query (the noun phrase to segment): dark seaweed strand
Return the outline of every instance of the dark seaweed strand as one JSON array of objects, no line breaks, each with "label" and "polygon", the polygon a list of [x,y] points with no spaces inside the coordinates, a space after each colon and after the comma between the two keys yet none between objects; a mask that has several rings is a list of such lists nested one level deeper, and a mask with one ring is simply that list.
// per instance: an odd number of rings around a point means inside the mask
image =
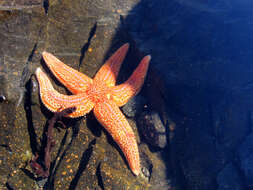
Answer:
[{"label": "dark seaweed strand", "polygon": [[47,178],[49,176],[49,172],[51,161],[51,156],[52,148],[54,144],[53,135],[53,130],[55,123],[63,117],[75,111],[76,108],[74,107],[70,107],[72,108],[67,108],[59,112],[55,112],[54,116],[49,120],[48,130],[46,133],[47,141],[46,146],[44,150],[44,164],[40,162],[39,161],[39,157],[38,153],[36,154],[34,159],[31,160],[30,165],[33,169],[36,175],[39,177]]}]

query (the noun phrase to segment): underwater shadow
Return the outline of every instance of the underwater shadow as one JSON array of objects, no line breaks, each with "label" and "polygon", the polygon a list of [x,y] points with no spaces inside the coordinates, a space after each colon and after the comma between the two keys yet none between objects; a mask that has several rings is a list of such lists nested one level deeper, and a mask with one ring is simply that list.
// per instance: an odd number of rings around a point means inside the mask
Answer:
[{"label": "underwater shadow", "polygon": [[[161,0],[157,1],[147,0],[141,0],[126,16],[122,16],[121,21],[113,41],[130,42],[131,48],[127,56],[128,64],[122,64],[120,77],[128,76],[144,54],[150,53],[152,57],[148,75],[140,95],[148,98],[150,108],[160,112],[165,112],[177,125],[173,132],[167,131],[168,146],[160,151],[168,172],[167,177],[175,176],[176,185],[183,189],[214,189],[217,185],[215,181],[220,170],[224,167],[224,163],[218,162],[222,160],[229,161],[233,159],[221,151],[221,147],[228,152],[236,149],[222,144],[215,144],[218,140],[216,129],[219,117],[223,118],[226,110],[220,105],[230,99],[230,93],[235,89],[242,94],[244,86],[252,87],[252,63],[253,58],[250,52],[253,48],[251,35],[253,28],[251,24],[252,9],[243,4],[219,1],[202,3],[198,1]],[[243,136],[249,127],[248,121],[242,128],[233,134],[235,137],[239,135]],[[199,155],[190,154],[197,145]],[[212,170],[206,171],[207,163],[211,164]],[[151,82],[160,77],[158,85]],[[224,136],[231,134],[231,131],[224,131]],[[163,95],[155,92],[160,87]],[[201,183],[206,179],[210,181],[206,184]],[[213,155],[219,156],[219,161]],[[199,176],[195,176],[197,172],[200,172]],[[202,180],[201,175],[207,177]],[[237,112],[236,117],[242,114]],[[207,152],[210,158],[206,159]],[[192,163],[197,160],[196,166]]]},{"label": "underwater shadow", "polygon": [[[72,144],[77,136],[79,132],[79,130],[80,124],[82,120],[81,118],[77,119],[72,119],[64,118],[63,124],[68,127],[65,132],[64,136],[61,141],[60,146],[58,149],[57,154],[55,158],[52,162],[50,168],[50,175],[48,178],[47,188],[48,186],[50,190],[51,189],[54,189],[54,186],[55,176],[57,172],[59,167],[60,167],[63,160],[68,151],[72,146]],[[70,138],[71,138],[69,143],[67,144],[66,145],[66,141],[69,135],[69,127],[72,131],[72,134]]]},{"label": "underwater shadow", "polygon": [[[252,49],[252,38],[247,38],[241,37],[241,42],[233,30],[237,28],[242,24],[243,28],[250,27],[250,24],[244,23],[246,16],[242,11],[232,7],[226,7],[225,3],[218,4],[212,3],[205,4],[197,3],[199,1],[182,1],[174,0],[170,1],[162,0],[156,1],[146,0],[142,0],[126,15],[121,15],[121,21],[117,29],[110,48],[106,55],[109,55],[111,51],[115,46],[115,42],[123,44],[129,41],[130,45],[130,49],[126,57],[119,74],[119,82],[125,81],[137,65],[142,57],[147,54],[151,54],[152,57],[148,74],[142,90],[140,94],[148,99],[148,106],[159,112],[165,112],[178,126],[172,131],[167,130],[168,146],[162,150],[151,149],[151,151],[158,152],[160,151],[162,159],[166,166],[168,179],[175,179],[176,186],[184,189],[197,187],[193,180],[195,176],[187,178],[185,173],[190,174],[200,170],[197,166],[193,166],[193,170],[186,171],[185,167],[191,167],[191,164],[187,165],[188,160],[185,154],[189,145],[183,137],[187,137],[191,144],[198,145],[201,143],[199,136],[205,135],[211,138],[214,137],[215,125],[215,120],[213,114],[215,106],[224,100],[226,93],[230,91],[234,86],[233,82],[237,83],[238,87],[242,82],[250,79],[250,72],[246,71],[248,75],[248,79],[246,75],[241,78],[237,71],[241,70],[245,71],[245,66],[253,70],[250,64],[243,66],[235,63],[248,62],[244,57],[243,61],[240,54],[240,47],[243,47],[245,53],[252,61],[252,56],[247,48]],[[213,181],[214,177],[213,173],[217,173],[222,167],[222,164],[217,164],[215,172],[207,172],[210,178],[210,188],[216,185]],[[201,149],[204,158],[206,145],[203,145]],[[237,19],[235,13],[240,12],[242,18]],[[160,77],[158,85],[151,82]],[[216,150],[214,145],[210,139],[210,148]],[[209,186],[206,184],[198,188],[203,189]],[[161,87],[163,94],[156,93]],[[195,157],[192,154],[190,158],[192,161]],[[191,131],[191,137],[187,130]],[[204,125],[200,130],[200,125]],[[217,57],[222,60],[214,59]],[[226,63],[225,59],[230,60]],[[108,142],[112,141],[109,137]],[[109,58],[105,57],[104,61]]]},{"label": "underwater shadow", "polygon": [[83,152],[76,174],[72,180],[69,187],[69,190],[71,190],[75,189],[77,185],[79,180],[87,166],[91,156],[92,156],[93,148],[93,147],[96,143],[96,139],[93,139],[89,144],[87,149]]},{"label": "underwater shadow", "polygon": [[[130,75],[140,62],[140,61],[145,55],[152,54],[152,48],[139,48],[141,43],[143,47],[147,44],[144,38],[137,41],[133,36],[130,28],[135,24],[136,33],[141,33],[141,30],[145,30],[149,32],[150,38],[156,38],[158,33],[155,33],[157,29],[155,25],[148,24],[147,18],[152,17],[150,11],[146,11],[145,7],[147,8],[153,3],[143,0],[130,10],[129,15],[120,15],[120,23],[116,31],[117,31],[114,37],[113,36],[111,47],[106,54],[107,55],[104,59],[104,63],[108,58],[115,46],[120,47],[120,44],[129,43],[130,47],[123,63],[122,64],[117,80],[117,84],[121,83],[127,80]],[[161,151],[162,159],[165,164],[167,168],[167,178],[171,177],[171,170],[173,169],[171,166],[171,159],[169,156],[170,149],[168,145],[163,151],[162,149],[150,148],[152,152],[157,152]],[[149,157],[145,152],[140,152],[140,158],[144,168],[142,168],[143,170],[147,169],[149,173],[148,179],[151,179],[153,167],[154,164]],[[149,85],[150,75],[155,71],[153,59],[151,61],[145,82],[139,94],[144,97],[148,99],[147,89]],[[117,149],[123,159],[125,163],[129,169],[128,163],[123,153],[107,131],[103,130],[106,134],[107,140],[110,145]],[[141,137],[141,144],[146,142],[143,142]],[[141,22],[142,19],[145,22]],[[139,152],[141,150],[139,147]],[[154,23],[154,20],[151,22]],[[113,43],[117,42],[117,44]],[[137,24],[135,23],[140,22]],[[151,35],[154,34],[154,36]],[[140,147],[140,144],[138,146]]]}]

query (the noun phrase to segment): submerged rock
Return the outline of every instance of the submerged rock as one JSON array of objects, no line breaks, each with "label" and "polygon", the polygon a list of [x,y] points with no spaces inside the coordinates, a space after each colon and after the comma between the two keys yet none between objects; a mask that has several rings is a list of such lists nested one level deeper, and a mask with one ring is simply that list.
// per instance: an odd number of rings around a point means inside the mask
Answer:
[{"label": "submerged rock", "polygon": [[125,104],[122,108],[123,113],[128,117],[134,117],[139,113],[141,113],[142,109],[143,109],[146,102],[146,101],[142,96],[138,95],[139,96],[136,96],[129,100],[126,105]]},{"label": "submerged rock", "polygon": [[242,172],[245,177],[246,186],[247,185],[251,185],[253,182],[253,151],[252,153],[253,147],[253,133],[250,133],[240,146],[238,150],[238,154],[240,163],[240,168]]},{"label": "submerged rock", "polygon": [[138,121],[138,128],[145,141],[150,145],[157,148],[164,148],[167,144],[167,140],[166,127],[164,126],[158,113],[153,111],[144,111],[140,116],[137,121]]},{"label": "submerged rock", "polygon": [[217,190],[242,190],[244,189],[242,184],[241,177],[236,168],[232,163],[228,164],[219,172],[219,173],[217,177],[217,182],[218,186]]}]

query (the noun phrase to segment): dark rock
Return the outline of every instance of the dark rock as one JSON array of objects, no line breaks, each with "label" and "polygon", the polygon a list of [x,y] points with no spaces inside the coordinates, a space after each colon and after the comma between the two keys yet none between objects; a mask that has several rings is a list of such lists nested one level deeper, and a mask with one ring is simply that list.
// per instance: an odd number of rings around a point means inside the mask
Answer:
[{"label": "dark rock", "polygon": [[142,166],[141,171],[145,177],[149,179],[151,175],[150,171],[145,167],[143,167]]},{"label": "dark rock", "polygon": [[[158,158],[161,156],[161,151],[157,151],[156,153],[152,154],[147,154],[147,150],[149,150],[149,149],[148,145],[143,143],[139,147],[140,156],[141,160],[141,170],[140,177],[141,177],[147,182],[151,185],[149,189],[157,189],[162,190],[175,189],[180,190],[182,189],[175,188],[175,186],[171,184],[171,177],[170,173],[171,167],[168,166],[168,162],[165,162],[161,163]],[[156,156],[154,158],[154,155],[158,155]]]},{"label": "dark rock", "polygon": [[218,186],[217,190],[241,190],[245,189],[242,184],[241,177],[237,170],[232,163],[229,163],[220,171],[217,177],[217,182]]},{"label": "dark rock", "polygon": [[138,128],[141,135],[148,144],[154,147],[163,148],[167,145],[167,138],[166,129],[162,122],[160,117],[158,113],[153,111],[150,112],[146,111],[139,116],[137,120],[138,122]]},{"label": "dark rock", "polygon": [[6,97],[4,95],[0,95],[0,102],[2,102],[6,100]]},{"label": "dark rock", "polygon": [[142,152],[142,147],[140,147],[140,151],[141,163],[141,174],[143,175],[144,179],[146,179],[149,183],[151,178],[151,176],[154,174],[152,173],[153,167],[154,167],[152,162],[149,156],[143,151]]},{"label": "dark rock", "polygon": [[137,95],[139,96],[136,96],[129,100],[126,105],[123,106],[122,109],[123,112],[126,116],[132,118],[130,117],[135,117],[139,112],[140,114],[143,109],[145,105],[146,101],[143,96]]}]

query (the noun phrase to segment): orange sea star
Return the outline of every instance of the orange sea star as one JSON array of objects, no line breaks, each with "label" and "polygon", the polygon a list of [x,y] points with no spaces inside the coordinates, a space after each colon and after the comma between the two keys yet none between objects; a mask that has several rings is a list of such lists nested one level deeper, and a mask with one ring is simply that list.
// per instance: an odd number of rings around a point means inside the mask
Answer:
[{"label": "orange sea star", "polygon": [[67,116],[73,118],[82,116],[89,112],[93,109],[94,114],[97,119],[109,133],[120,147],[126,158],[132,171],[136,175],[138,175],[140,171],[140,165],[138,148],[134,133],[125,117],[120,110],[119,107],[127,103],[129,99],[136,95],[142,87],[148,68],[151,56],[145,56],[128,80],[122,84],[115,86],[116,80],[120,67],[129,48],[129,44],[125,44],[117,50],[106,62],[95,75],[94,80],[66,65],[50,53],[43,52],[42,55],[47,65],[56,78],[74,94],[72,95],[67,95],[61,94],[54,89],[48,77],[40,68],[37,68],[36,75],[40,88],[40,96],[43,103],[50,111],[55,112],[63,110],[67,108],[74,107],[77,109]]}]

